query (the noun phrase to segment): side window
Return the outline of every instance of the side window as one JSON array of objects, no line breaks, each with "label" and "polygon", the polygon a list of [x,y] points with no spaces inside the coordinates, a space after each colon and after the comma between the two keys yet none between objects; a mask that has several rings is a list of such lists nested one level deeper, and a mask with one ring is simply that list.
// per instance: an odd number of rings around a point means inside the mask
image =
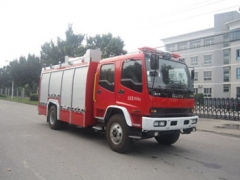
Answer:
[{"label": "side window", "polygon": [[127,60],[123,63],[121,79],[121,84],[126,87],[133,90],[138,92],[142,92],[142,64],[141,60]]},{"label": "side window", "polygon": [[114,64],[109,64],[105,65],[102,65],[100,71],[99,85],[108,90],[112,92],[114,92]]}]

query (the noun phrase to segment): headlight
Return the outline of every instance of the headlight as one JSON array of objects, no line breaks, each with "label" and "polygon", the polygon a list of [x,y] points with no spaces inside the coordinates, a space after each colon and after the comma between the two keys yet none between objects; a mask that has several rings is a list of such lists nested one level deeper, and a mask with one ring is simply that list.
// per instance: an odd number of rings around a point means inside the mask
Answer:
[{"label": "headlight", "polygon": [[196,124],[197,123],[197,119],[192,119],[191,122],[192,120],[192,124]]},{"label": "headlight", "polygon": [[164,121],[154,121],[153,126],[156,127],[162,127],[166,126],[166,123],[168,122]]}]

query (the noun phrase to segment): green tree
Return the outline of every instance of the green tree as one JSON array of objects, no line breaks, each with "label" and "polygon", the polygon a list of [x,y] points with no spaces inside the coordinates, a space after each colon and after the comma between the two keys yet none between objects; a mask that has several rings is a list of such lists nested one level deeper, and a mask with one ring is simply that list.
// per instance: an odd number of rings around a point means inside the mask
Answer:
[{"label": "green tree", "polygon": [[9,73],[12,80],[14,81],[15,87],[24,87],[27,85],[28,88],[30,93],[33,91],[33,87],[35,87],[38,83],[41,70],[41,65],[39,62],[39,57],[37,57],[34,55],[29,54],[27,58],[27,59],[24,57],[20,57],[19,60],[15,60],[10,62],[9,69]]},{"label": "green tree", "polygon": [[[21,73],[19,62],[17,59],[14,60],[9,63],[9,74],[11,79],[15,82],[15,86],[19,86],[21,83],[21,78],[22,80]],[[21,58],[23,58],[22,56]]]},{"label": "green tree", "polygon": [[41,71],[41,67],[42,69],[40,62],[39,57],[38,57],[34,55],[29,54],[27,59],[27,63],[25,68],[26,68],[25,70],[27,77],[26,76],[26,81],[25,85],[28,85],[30,91],[30,95],[33,92],[37,92],[37,88]]},{"label": "green tree", "polygon": [[84,46],[82,44],[83,38],[84,40],[84,35],[80,34],[74,34],[72,27],[72,25],[70,25],[69,24],[68,29],[65,33],[66,37],[66,40],[62,40],[62,39],[58,37],[57,39],[56,46],[53,41],[48,42],[50,43],[45,43],[45,44],[41,46],[41,53],[40,51],[41,57],[41,61],[47,65],[48,67],[51,63],[52,64],[54,65],[59,63],[60,62],[64,62],[65,60],[65,56],[73,57],[78,56],[83,56],[86,50]]},{"label": "green tree", "polygon": [[[64,59],[64,55],[63,50],[62,50],[57,46],[55,45],[53,41],[51,41],[48,43],[46,42],[45,44],[41,46],[41,50],[40,54],[42,63],[45,63],[48,67],[51,64],[57,64],[60,60],[62,63]],[[58,40],[57,40],[59,44],[61,44],[61,40],[59,37]]]},{"label": "green tree", "polygon": [[101,35],[99,34],[93,37],[88,37],[86,41],[87,41],[87,43],[84,47],[83,42],[85,35],[83,34],[75,34],[73,31],[72,25],[69,25],[67,30],[65,33],[66,38],[67,39],[63,40],[58,37],[57,40],[56,45],[53,41],[47,42],[41,46],[41,61],[47,65],[48,67],[51,63],[52,64],[54,65],[59,63],[60,62],[64,62],[65,58],[65,56],[73,57],[77,57],[82,56],[84,55],[87,49],[100,49],[102,52],[102,57],[104,58],[121,55],[128,53],[123,49],[124,45],[124,41],[119,37],[113,37],[111,33]]},{"label": "green tree", "polygon": [[11,83],[10,72],[9,73],[10,68],[9,66],[5,66],[2,68],[0,68],[0,88],[11,87]]},{"label": "green tree", "polygon": [[111,33],[107,33],[109,34],[105,34],[101,35],[99,34],[93,37],[89,37],[87,40],[87,44],[86,49],[95,49],[99,48],[102,52],[102,57],[105,58],[114,56],[123,55],[127,53],[128,52],[123,49],[124,45],[124,41],[119,37],[113,37]]},{"label": "green tree", "polygon": [[52,41],[44,43],[41,47],[40,55],[41,59],[41,64],[39,63],[39,57],[29,54],[27,58],[22,56],[18,59],[11,61],[9,65],[2,68],[0,68],[0,88],[10,87],[13,79],[16,87],[25,87],[31,95],[31,92],[36,92],[41,71],[41,66],[44,62],[48,67],[51,63],[54,65],[65,61],[65,56],[75,57],[84,55],[87,49],[97,49],[99,48],[102,52],[102,56],[103,58],[125,54],[127,53],[124,49],[123,51],[124,44],[123,40],[119,37],[113,37],[111,33],[101,35],[99,34],[93,37],[87,37],[87,43],[84,47],[83,43],[85,35],[83,34],[74,34],[73,30],[71,23],[65,33],[66,38],[63,40],[57,36],[56,44]]},{"label": "green tree", "polygon": [[26,68],[27,61],[25,57],[21,56],[18,61],[17,59],[10,62],[9,64],[10,70],[9,68],[10,72],[10,76],[13,81],[14,81],[16,87],[17,86],[24,86],[26,84],[26,80],[27,76],[26,73],[27,69]]},{"label": "green tree", "polygon": [[82,43],[84,39],[84,35],[82,34],[74,34],[72,27],[72,25],[70,25],[69,24],[68,29],[65,33],[66,37],[66,41],[62,44],[64,44],[64,54],[71,57],[82,56],[85,52],[86,50]]}]

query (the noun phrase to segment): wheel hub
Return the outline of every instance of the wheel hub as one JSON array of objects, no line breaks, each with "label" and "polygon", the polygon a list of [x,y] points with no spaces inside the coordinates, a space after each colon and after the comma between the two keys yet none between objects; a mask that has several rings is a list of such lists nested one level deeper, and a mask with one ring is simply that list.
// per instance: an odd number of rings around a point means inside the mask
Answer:
[{"label": "wheel hub", "polygon": [[114,135],[112,136],[116,138],[117,136],[117,131],[115,130],[113,130],[112,134]]},{"label": "wheel hub", "polygon": [[110,137],[112,142],[117,145],[121,143],[122,141],[122,137],[123,139],[122,134],[123,134],[122,131],[122,127],[119,125],[121,124],[115,123],[111,126],[110,133]]},{"label": "wheel hub", "polygon": [[54,124],[55,120],[55,113],[53,112],[50,113],[50,118],[49,119],[51,124]]}]

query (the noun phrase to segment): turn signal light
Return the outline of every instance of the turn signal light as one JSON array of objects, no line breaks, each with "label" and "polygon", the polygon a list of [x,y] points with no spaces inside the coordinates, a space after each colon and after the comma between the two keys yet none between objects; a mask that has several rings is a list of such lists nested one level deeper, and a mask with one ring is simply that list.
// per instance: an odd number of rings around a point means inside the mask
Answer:
[{"label": "turn signal light", "polygon": [[150,113],[157,113],[157,110],[155,109],[150,109]]}]

